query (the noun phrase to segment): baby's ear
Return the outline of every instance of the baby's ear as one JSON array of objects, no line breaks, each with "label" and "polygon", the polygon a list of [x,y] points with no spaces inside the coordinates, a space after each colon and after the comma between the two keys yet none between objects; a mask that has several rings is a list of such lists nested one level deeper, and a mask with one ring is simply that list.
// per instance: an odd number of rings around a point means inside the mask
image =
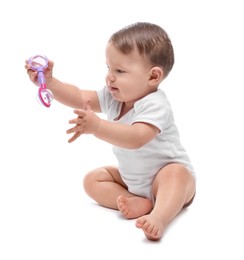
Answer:
[{"label": "baby's ear", "polygon": [[153,67],[150,72],[149,84],[152,85],[158,85],[163,79],[164,74],[162,69],[159,67]]}]

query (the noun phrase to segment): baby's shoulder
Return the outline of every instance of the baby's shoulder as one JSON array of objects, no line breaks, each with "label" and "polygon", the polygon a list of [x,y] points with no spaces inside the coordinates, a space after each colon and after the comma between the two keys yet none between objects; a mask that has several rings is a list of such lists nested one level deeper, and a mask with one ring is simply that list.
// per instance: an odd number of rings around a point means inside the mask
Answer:
[{"label": "baby's shoulder", "polygon": [[162,109],[171,110],[171,106],[169,101],[165,93],[165,92],[160,89],[156,90],[158,91],[153,92],[142,98],[135,103],[135,107],[140,108],[138,107],[144,106],[142,107],[148,106],[146,107],[151,107],[151,106],[157,109]]}]

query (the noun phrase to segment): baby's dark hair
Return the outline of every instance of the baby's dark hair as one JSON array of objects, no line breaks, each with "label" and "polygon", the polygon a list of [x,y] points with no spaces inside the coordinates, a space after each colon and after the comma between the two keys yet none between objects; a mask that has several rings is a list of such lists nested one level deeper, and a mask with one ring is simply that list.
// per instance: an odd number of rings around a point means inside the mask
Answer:
[{"label": "baby's dark hair", "polygon": [[174,64],[174,52],[172,44],[170,39],[168,35],[165,30],[158,25],[144,22],[138,22],[127,26],[116,32],[110,37],[109,41],[113,43],[116,48],[124,54],[129,54],[136,49],[138,50],[139,54],[145,57],[152,66],[157,66],[162,68],[164,72],[164,79],[168,75],[172,68]]}]

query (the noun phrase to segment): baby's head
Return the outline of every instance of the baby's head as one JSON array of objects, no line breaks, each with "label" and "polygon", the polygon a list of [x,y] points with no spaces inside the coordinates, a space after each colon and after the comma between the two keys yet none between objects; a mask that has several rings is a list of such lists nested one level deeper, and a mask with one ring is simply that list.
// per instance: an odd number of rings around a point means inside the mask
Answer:
[{"label": "baby's head", "polygon": [[142,22],[139,22],[128,26],[116,32],[110,37],[109,42],[112,42],[115,47],[124,54],[129,54],[134,51],[137,50],[141,56],[145,57],[149,63],[153,66],[160,67],[163,71],[165,79],[173,67],[174,61],[174,53],[172,44],[170,39],[166,31],[159,26],[154,24]]}]

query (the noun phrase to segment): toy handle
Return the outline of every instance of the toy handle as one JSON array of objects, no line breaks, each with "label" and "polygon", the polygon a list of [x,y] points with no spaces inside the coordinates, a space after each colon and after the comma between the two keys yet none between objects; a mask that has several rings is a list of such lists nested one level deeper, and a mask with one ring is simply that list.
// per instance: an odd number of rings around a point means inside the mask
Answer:
[{"label": "toy handle", "polygon": [[40,86],[40,87],[45,88],[46,88],[46,82],[43,70],[42,66],[41,68],[40,66],[37,70],[38,76],[37,74],[38,78],[38,82]]}]

